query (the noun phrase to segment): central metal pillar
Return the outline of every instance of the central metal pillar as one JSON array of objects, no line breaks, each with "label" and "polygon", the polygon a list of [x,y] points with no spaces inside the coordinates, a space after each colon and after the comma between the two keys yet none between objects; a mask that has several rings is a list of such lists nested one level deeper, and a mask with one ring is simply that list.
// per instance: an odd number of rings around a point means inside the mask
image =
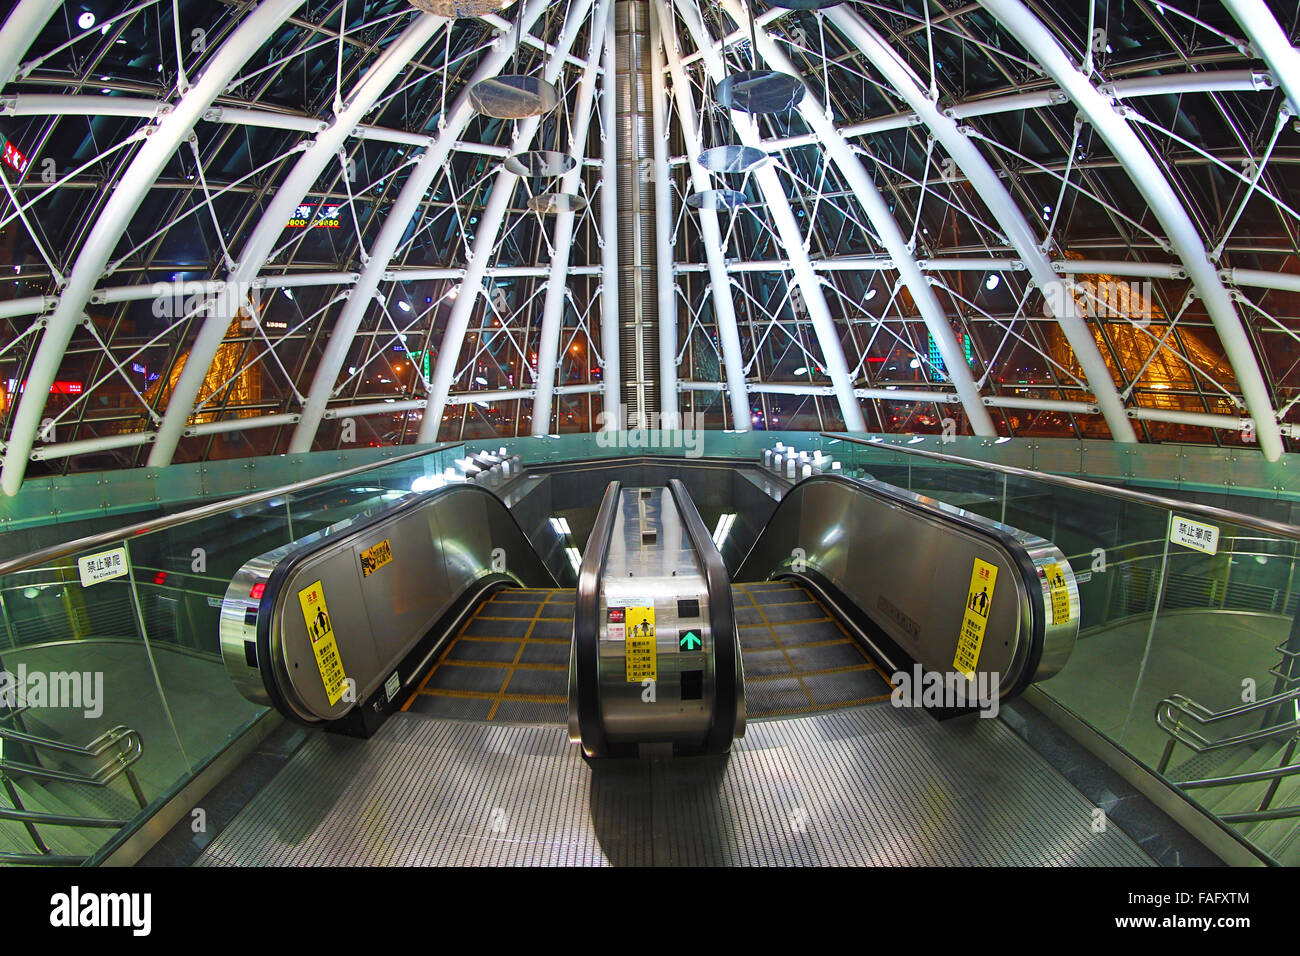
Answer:
[{"label": "central metal pillar", "polygon": [[618,293],[621,330],[618,356],[622,386],[622,400],[627,412],[626,428],[649,427],[657,421],[659,408],[658,386],[659,352],[655,177],[654,173],[651,11],[648,0],[615,0],[615,40],[618,231]]}]

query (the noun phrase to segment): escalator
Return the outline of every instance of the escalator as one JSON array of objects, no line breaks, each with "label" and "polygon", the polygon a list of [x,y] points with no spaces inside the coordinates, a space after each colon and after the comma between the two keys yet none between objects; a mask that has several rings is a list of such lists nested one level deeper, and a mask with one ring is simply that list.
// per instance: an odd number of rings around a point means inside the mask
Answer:
[{"label": "escalator", "polygon": [[[251,561],[232,580],[221,615],[225,666],[246,697],[271,704],[293,723],[334,732],[310,735],[285,767],[204,850],[199,865],[658,863],[1150,864],[1150,858],[1118,828],[1095,832],[1089,802],[1002,721],[981,719],[1064,664],[1078,627],[1078,590],[1066,559],[1050,543],[917,495],[871,481],[826,477],[803,481],[784,496],[739,567],[729,574],[685,487],[607,487],[580,568],[577,589],[561,589],[510,513],[490,490],[468,484],[440,488],[338,532],[324,531]],[[899,693],[908,681],[972,689],[958,701]]]}]

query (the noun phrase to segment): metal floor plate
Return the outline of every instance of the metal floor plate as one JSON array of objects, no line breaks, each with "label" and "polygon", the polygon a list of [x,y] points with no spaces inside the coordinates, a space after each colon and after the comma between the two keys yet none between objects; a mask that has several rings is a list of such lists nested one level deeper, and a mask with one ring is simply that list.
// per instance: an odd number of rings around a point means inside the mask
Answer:
[{"label": "metal floor plate", "polygon": [[588,765],[560,727],[446,720],[410,712],[395,714],[370,741],[316,733],[203,853],[196,865],[350,866],[355,865],[1152,865],[1149,857],[1115,825],[1094,833],[1094,806],[1000,721],[969,716],[939,724],[924,713],[878,704],[811,716],[752,723],[729,757],[623,760]]}]

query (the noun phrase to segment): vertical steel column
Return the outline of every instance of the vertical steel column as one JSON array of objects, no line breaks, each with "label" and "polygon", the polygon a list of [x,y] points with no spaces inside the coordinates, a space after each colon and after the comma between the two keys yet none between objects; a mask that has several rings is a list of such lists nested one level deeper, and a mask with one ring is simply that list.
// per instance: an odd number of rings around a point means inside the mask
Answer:
[{"label": "vertical steel column", "polygon": [[[752,419],[745,379],[743,357],[730,278],[727,271],[717,212],[701,208],[698,213],[702,239],[710,281],[710,291],[733,427],[737,431],[752,430]],[[673,85],[672,93],[682,131],[693,188],[698,191],[713,188],[709,175],[699,163],[698,158],[704,147],[689,83],[684,69],[671,10],[664,0],[654,0],[665,56]]]},{"label": "vertical steel column", "polygon": [[[559,352],[568,283],[568,271],[575,213],[562,209],[557,212],[552,235],[552,255],[539,333],[537,375],[530,432],[534,437],[548,434],[554,393],[560,362]],[[561,179],[560,193],[573,193],[582,181],[590,121],[595,91],[595,81],[605,40],[611,0],[599,0],[598,8],[591,24],[586,65],[578,87],[576,113],[571,129],[570,155],[576,162],[576,167]]]},{"label": "vertical steel column", "polygon": [[663,31],[657,15],[650,15],[653,166],[656,220],[655,225],[656,253],[658,346],[659,361],[658,376],[661,429],[675,429],[681,426],[677,382],[678,334],[676,284],[674,271],[673,204],[669,165],[669,140]]},{"label": "vertical steel column", "polygon": [[649,8],[647,0],[615,0],[615,42],[617,103],[616,134],[621,147],[617,159],[619,210],[619,310],[621,329],[619,360],[623,392],[630,427],[650,428],[657,417],[659,398],[656,381],[659,364],[658,285],[654,275],[656,256],[656,202],[653,166]]},{"label": "vertical steel column", "polygon": [[601,327],[603,430],[625,430],[627,426],[621,409],[620,347],[618,241],[618,191],[617,160],[619,148],[616,126],[617,104],[615,90],[614,8],[608,9],[606,30],[609,41],[605,44],[601,93],[602,156],[600,202],[601,271]]}]

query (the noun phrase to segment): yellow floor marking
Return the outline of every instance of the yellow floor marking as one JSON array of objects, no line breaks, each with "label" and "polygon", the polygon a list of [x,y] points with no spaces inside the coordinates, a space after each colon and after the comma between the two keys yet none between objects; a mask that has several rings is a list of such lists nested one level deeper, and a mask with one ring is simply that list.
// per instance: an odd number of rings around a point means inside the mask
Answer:
[{"label": "yellow floor marking", "polygon": [[507,669],[507,674],[498,691],[498,695],[489,712],[486,719],[489,721],[493,720],[510,681],[514,675],[530,636],[547,604],[556,592],[551,590],[539,605],[519,645],[514,659]]}]

